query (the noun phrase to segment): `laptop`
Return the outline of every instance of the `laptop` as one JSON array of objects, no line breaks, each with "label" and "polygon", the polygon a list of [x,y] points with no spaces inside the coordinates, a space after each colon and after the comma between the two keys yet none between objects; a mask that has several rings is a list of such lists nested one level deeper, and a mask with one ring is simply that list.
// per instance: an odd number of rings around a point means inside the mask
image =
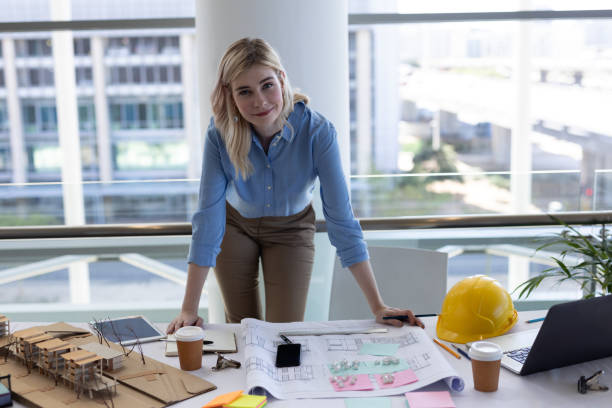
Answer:
[{"label": "laptop", "polygon": [[526,375],[555,368],[571,365],[605,357],[612,356],[612,325],[609,320],[612,315],[612,295],[608,295],[589,299],[574,301],[555,305],[550,308],[543,323],[539,329],[528,330],[485,339],[497,344],[502,348],[503,354],[501,365],[513,372],[520,375]]}]

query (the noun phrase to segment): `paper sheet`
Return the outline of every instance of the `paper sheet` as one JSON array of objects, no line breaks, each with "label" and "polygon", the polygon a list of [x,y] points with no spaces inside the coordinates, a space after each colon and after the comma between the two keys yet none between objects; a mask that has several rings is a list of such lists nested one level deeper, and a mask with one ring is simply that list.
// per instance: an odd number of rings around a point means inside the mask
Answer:
[{"label": "paper sheet", "polygon": [[[442,379],[447,379],[447,383],[454,391],[461,391],[464,385],[463,381],[442,355],[423,329],[412,326],[397,327],[379,325],[372,321],[345,321],[278,323],[268,323],[253,319],[244,319],[241,324],[245,343],[245,361],[247,390],[252,393],[259,393],[264,390],[279,399],[316,398],[373,397],[395,395],[418,389]],[[384,367],[374,362],[383,358],[379,356],[360,355],[359,351],[364,343],[399,344],[398,352],[394,355],[403,363],[395,366],[386,366],[383,370],[393,372],[408,368],[412,370],[417,378],[416,382],[397,387],[383,388],[377,384],[374,374],[370,374],[375,389],[367,391],[336,391],[329,379],[337,373],[331,373],[330,364],[346,358],[350,363],[355,360],[360,362],[360,372],[365,367]],[[367,327],[388,327],[388,333],[308,336],[289,336],[292,341],[302,345],[300,367],[275,368],[275,358],[277,345],[283,343],[278,335],[278,331],[287,330],[363,329]]]}]

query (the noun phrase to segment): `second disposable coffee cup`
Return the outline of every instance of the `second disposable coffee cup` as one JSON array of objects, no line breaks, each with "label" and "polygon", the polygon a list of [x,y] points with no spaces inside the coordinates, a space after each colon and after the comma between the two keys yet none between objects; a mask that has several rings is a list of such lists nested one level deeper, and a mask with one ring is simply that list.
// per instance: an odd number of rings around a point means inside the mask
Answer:
[{"label": "second disposable coffee cup", "polygon": [[469,355],[471,359],[474,384],[474,388],[479,391],[488,392],[492,392],[498,389],[499,376],[502,354],[501,348],[495,343],[484,341],[480,341],[472,344],[469,350]]},{"label": "second disposable coffee cup", "polygon": [[181,369],[187,371],[192,371],[201,368],[202,362],[203,339],[204,335],[203,329],[197,326],[186,326],[177,330],[175,334],[178,352],[179,361]]}]

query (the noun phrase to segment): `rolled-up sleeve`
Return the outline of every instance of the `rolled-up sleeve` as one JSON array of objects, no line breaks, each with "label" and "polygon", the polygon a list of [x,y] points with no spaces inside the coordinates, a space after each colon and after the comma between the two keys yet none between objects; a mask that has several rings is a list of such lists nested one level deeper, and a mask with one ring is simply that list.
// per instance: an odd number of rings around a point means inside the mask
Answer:
[{"label": "rolled-up sleeve", "polygon": [[222,167],[221,154],[221,139],[212,119],[206,135],[198,204],[198,209],[192,217],[192,238],[189,252],[188,261],[197,265],[214,267],[216,263],[216,258],[220,251],[220,247],[225,231],[225,198],[228,181]]},{"label": "rolled-up sleeve", "polygon": [[359,262],[369,259],[367,248],[359,222],[354,216],[342,167],[337,139],[336,130],[330,122],[324,121],[315,132],[313,139],[313,154],[316,171],[320,181],[323,211],[326,221],[329,239],[332,244],[336,249],[343,267],[347,267]]}]

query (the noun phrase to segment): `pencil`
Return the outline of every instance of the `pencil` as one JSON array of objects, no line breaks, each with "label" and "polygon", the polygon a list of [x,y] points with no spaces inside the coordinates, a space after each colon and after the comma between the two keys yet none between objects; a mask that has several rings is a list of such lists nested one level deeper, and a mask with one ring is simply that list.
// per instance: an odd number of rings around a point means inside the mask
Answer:
[{"label": "pencil", "polygon": [[447,351],[452,355],[458,359],[461,359],[461,356],[444,344],[437,340],[438,339],[433,338],[433,341]]},{"label": "pencil", "polygon": [[469,360],[471,360],[471,359],[467,353],[463,350],[455,345],[456,344],[451,344],[455,350],[465,357]]},{"label": "pencil", "polygon": [[[384,320],[394,319],[406,322],[410,319],[407,315],[391,315],[389,316],[384,316],[383,319]],[[433,317],[438,315],[436,314],[418,314],[414,316],[417,318],[424,317]]]}]

